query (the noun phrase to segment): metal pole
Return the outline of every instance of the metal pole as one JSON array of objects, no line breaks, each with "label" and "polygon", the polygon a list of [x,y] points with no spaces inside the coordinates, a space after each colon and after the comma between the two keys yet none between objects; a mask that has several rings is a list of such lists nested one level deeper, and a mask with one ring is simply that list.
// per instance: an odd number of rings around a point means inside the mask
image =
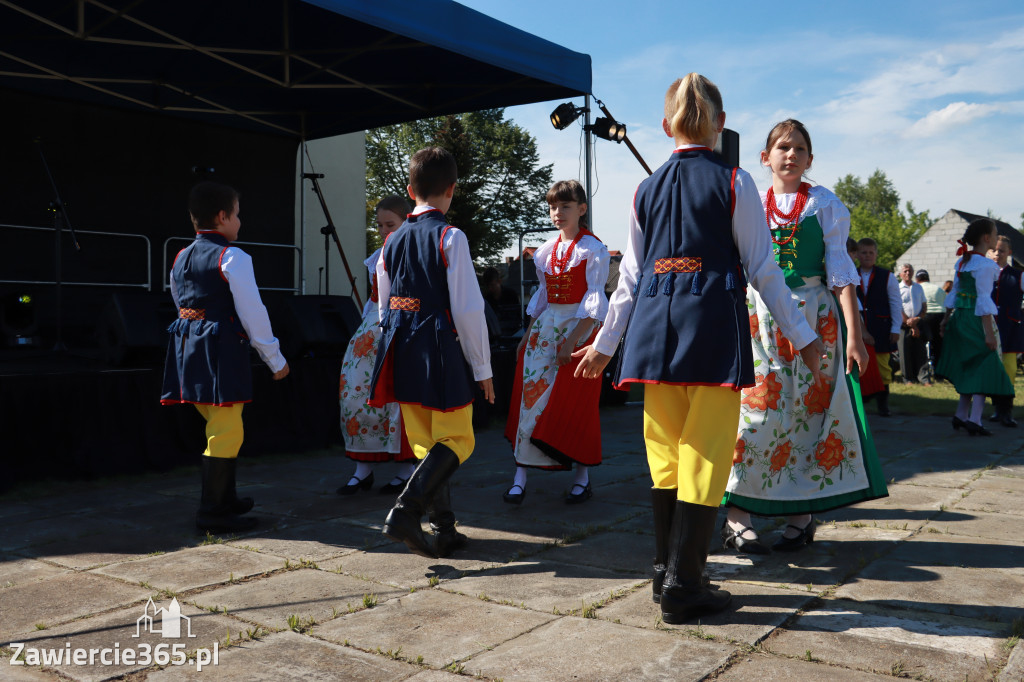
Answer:
[{"label": "metal pole", "polygon": [[590,101],[591,97],[588,93],[585,97],[585,105],[584,109],[585,123],[584,127],[585,135],[585,186],[588,210],[587,222],[592,227],[595,225],[593,208],[591,187],[592,147],[590,107]]},{"label": "metal pole", "polygon": [[300,158],[299,192],[300,196],[299,253],[299,265],[300,291],[301,295],[306,295],[305,256],[305,195],[304,191],[305,159],[305,148],[306,142],[303,137],[300,141],[300,146],[299,150]]}]

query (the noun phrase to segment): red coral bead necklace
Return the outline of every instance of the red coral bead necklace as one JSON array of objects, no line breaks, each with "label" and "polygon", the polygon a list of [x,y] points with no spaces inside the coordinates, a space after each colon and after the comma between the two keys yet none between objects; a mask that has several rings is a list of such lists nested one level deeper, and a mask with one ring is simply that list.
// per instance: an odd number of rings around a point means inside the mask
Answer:
[{"label": "red coral bead necklace", "polygon": [[801,183],[797,191],[797,195],[793,209],[788,212],[781,211],[776,203],[774,187],[769,188],[766,199],[766,222],[771,229],[773,221],[779,229],[790,228],[788,236],[781,240],[772,235],[772,242],[781,246],[790,243],[794,238],[799,226],[799,219],[808,201],[809,183]]}]

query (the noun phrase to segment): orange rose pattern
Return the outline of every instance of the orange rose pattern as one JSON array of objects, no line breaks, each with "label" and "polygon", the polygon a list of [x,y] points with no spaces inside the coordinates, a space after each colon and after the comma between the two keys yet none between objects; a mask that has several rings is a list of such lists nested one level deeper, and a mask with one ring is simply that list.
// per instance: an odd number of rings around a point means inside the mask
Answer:
[{"label": "orange rose pattern", "polygon": [[793,345],[782,333],[780,328],[776,327],[775,335],[776,345],[781,359],[785,360],[787,362],[792,362],[796,354],[796,351]]},{"label": "orange rose pattern", "polygon": [[359,421],[354,417],[350,417],[346,423],[346,430],[349,436],[353,436],[359,434],[361,429]]},{"label": "orange rose pattern", "polygon": [[812,384],[803,399],[808,415],[823,414],[830,405],[832,398],[832,387],[831,383],[827,377],[823,377],[823,384]]},{"label": "orange rose pattern", "polygon": [[833,346],[837,343],[838,326],[836,318],[830,309],[828,315],[818,318],[817,331],[826,345]]},{"label": "orange rose pattern", "polygon": [[369,331],[357,338],[353,346],[353,355],[357,358],[362,358],[367,356],[376,349],[376,339],[373,333]]},{"label": "orange rose pattern", "polygon": [[750,332],[752,338],[757,338],[759,331],[759,321],[756,312],[749,315]]},{"label": "orange rose pattern", "polygon": [[776,372],[770,372],[766,377],[759,374],[755,375],[756,386],[744,389],[741,404],[748,406],[752,409],[758,411],[777,410],[782,384],[779,380]]},{"label": "orange rose pattern", "polygon": [[537,346],[539,338],[539,332],[535,332],[531,334],[529,339],[528,346],[530,350],[534,350]]},{"label": "orange rose pattern", "polygon": [[742,464],[744,460],[746,449],[746,442],[742,438],[738,439],[734,450],[733,461],[734,464]]},{"label": "orange rose pattern", "polygon": [[792,449],[792,444],[789,440],[777,446],[771,456],[769,471],[773,474],[779,473],[786,465],[789,461]]},{"label": "orange rose pattern", "polygon": [[400,408],[396,402],[381,408],[372,407],[366,404],[371,373],[375,362],[379,334],[376,317],[374,316],[363,322],[351,339],[342,362],[339,383],[340,423],[346,450],[351,453],[364,453],[369,461],[385,461],[401,450]]},{"label": "orange rose pattern", "polygon": [[842,440],[836,433],[830,433],[826,440],[818,444],[815,450],[814,456],[817,464],[824,472],[827,475],[842,463],[845,457],[845,448]]},{"label": "orange rose pattern", "polygon": [[546,379],[542,378],[536,381],[532,380],[524,382],[523,387],[523,402],[527,409],[531,409],[535,405],[537,401],[545,392],[549,386]]}]

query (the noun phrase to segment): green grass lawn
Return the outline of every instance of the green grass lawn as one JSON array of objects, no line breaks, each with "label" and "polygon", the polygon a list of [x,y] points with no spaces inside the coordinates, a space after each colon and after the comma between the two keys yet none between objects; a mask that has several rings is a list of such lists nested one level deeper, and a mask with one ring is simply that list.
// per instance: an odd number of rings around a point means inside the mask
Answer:
[{"label": "green grass lawn", "polygon": [[[897,375],[895,382],[890,387],[890,407],[895,414],[901,414],[950,416],[955,412],[959,397],[951,383],[940,381],[928,386],[917,384],[903,384]],[[1024,406],[1024,375],[1018,373],[1014,382],[1016,396],[1014,400],[1015,419],[1024,419],[1024,410],[1018,409]],[[865,406],[869,415],[876,411],[872,401]],[[986,419],[991,412],[987,406],[985,415]]]}]

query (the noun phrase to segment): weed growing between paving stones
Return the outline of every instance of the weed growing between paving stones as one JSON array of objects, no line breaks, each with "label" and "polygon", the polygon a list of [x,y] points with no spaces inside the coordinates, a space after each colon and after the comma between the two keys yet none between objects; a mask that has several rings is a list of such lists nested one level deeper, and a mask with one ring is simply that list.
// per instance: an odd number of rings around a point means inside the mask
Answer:
[{"label": "weed growing between paving stones", "polygon": [[437,576],[435,575],[430,577],[428,580],[428,585],[431,587],[435,587],[439,584],[440,580],[441,579]]},{"label": "weed growing between paving stones", "polygon": [[402,648],[400,647],[396,650],[388,650],[384,651],[378,646],[376,650],[378,653],[388,657],[393,660],[402,660],[401,654]]},{"label": "weed growing between paving stones", "polygon": [[363,606],[368,609],[373,608],[377,605],[377,596],[372,593],[368,594],[364,594],[363,599]]},{"label": "weed growing between paving stones", "polygon": [[43,630],[47,629],[47,625],[44,623],[36,623],[35,626],[36,630]]},{"label": "weed growing between paving stones", "polygon": [[491,598],[487,595],[484,593],[480,593],[477,598],[481,600],[481,601],[490,602]]},{"label": "weed growing between paving stones", "polygon": [[237,539],[237,536],[231,535],[226,538],[215,536],[208,531],[207,531],[204,539],[199,542],[197,546],[201,546],[222,544]]},{"label": "weed growing between paving stones", "polygon": [[686,634],[696,637],[703,640],[714,640],[715,636],[708,633],[703,629],[702,625],[698,624],[697,628],[693,629],[685,630]]},{"label": "weed growing between paving stones", "polygon": [[311,630],[316,623],[315,619],[311,616],[305,619],[295,614],[293,614],[288,616],[287,622],[290,629],[300,634],[303,634]]},{"label": "weed growing between paving stones", "polygon": [[444,669],[456,674],[462,674],[465,670],[465,665],[460,663],[457,661],[453,661],[444,668]]}]

